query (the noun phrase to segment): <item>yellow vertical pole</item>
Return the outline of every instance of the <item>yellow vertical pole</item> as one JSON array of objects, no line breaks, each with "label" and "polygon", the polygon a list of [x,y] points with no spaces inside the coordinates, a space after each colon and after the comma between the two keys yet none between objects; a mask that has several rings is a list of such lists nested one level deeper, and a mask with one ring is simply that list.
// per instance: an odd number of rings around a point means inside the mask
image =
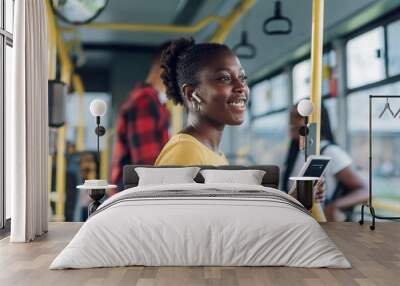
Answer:
[{"label": "yellow vertical pole", "polygon": [[214,34],[210,40],[210,42],[222,43],[226,40],[225,39],[233,27],[243,14],[245,14],[247,10],[248,10],[254,5],[256,1],[254,0],[242,0],[224,20],[221,25],[220,27]]},{"label": "yellow vertical pole", "polygon": [[58,128],[57,140],[57,144],[56,167],[56,191],[57,195],[56,212],[56,221],[64,221],[65,217],[64,216],[65,204],[66,176],[66,163],[65,156],[66,144],[65,140],[66,126]]},{"label": "yellow vertical pole", "polygon": [[50,5],[48,1],[46,1],[47,18],[48,28],[48,78],[51,79],[55,79],[56,75],[56,64],[57,46],[57,42],[55,22],[54,16],[51,9]]},{"label": "yellow vertical pole", "polygon": [[[67,126],[65,125],[58,129],[57,140],[56,172],[56,190],[57,194],[56,213],[56,218],[58,221],[62,221],[65,219],[64,215],[66,192],[66,162],[65,158],[66,144],[65,140],[66,130]],[[60,77],[62,82],[64,82],[67,86],[71,86],[72,67],[73,68],[68,56],[68,52],[67,52],[62,34],[59,33],[58,29],[56,29],[57,35],[57,46],[59,53],[58,53],[60,61],[61,71]]]},{"label": "yellow vertical pole", "polygon": [[[52,155],[49,154],[48,157],[48,189],[49,197],[48,195],[49,203],[51,198],[50,196],[52,183],[52,164],[53,160]],[[49,214],[51,214],[50,209],[49,210]],[[50,203],[49,206],[50,208]]]},{"label": "yellow vertical pole", "polygon": [[100,167],[100,179],[104,179],[108,180],[109,170],[110,150],[110,141],[112,137],[113,131],[113,129],[109,128],[106,132],[105,136],[102,137],[103,149],[100,154],[101,158],[100,157],[101,162]]},{"label": "yellow vertical pole", "polygon": [[172,101],[168,101],[166,105],[167,105],[168,110],[170,111],[171,117],[172,134],[175,134],[179,132],[183,127],[183,106],[177,105],[175,105]]},{"label": "yellow vertical pole", "polygon": [[74,74],[72,80],[72,84],[73,82],[74,89],[78,95],[78,124],[77,129],[76,146],[76,150],[79,151],[83,151],[85,148],[84,140],[85,138],[85,113],[84,106],[85,108],[84,99],[84,88],[80,77],[76,74]]},{"label": "yellow vertical pole", "polygon": [[68,54],[62,34],[57,30],[57,46],[58,48],[60,61],[61,71],[60,77],[62,82],[63,82],[69,86],[71,85],[72,73],[73,67],[68,55]]},{"label": "yellow vertical pole", "polygon": [[[62,35],[59,31],[56,26],[58,54],[59,55],[61,70],[61,81],[65,83],[68,86],[74,85],[74,87],[80,97],[80,117],[77,138],[79,140],[77,146],[78,150],[84,150],[84,120],[82,116],[84,115],[83,106],[84,106],[83,102],[84,88],[81,79],[77,74],[73,76],[73,66],[69,58],[68,51]],[[66,133],[67,125],[66,125],[58,129],[57,145],[56,172],[56,190],[57,194],[56,215],[57,220],[64,220],[64,216],[66,192],[66,161],[65,159],[66,143],[65,137]]]},{"label": "yellow vertical pole", "polygon": [[[319,154],[320,146],[320,131],[321,95],[322,73],[323,40],[323,31],[324,9],[324,0],[313,0],[312,11],[312,32],[311,55],[311,101],[315,107],[310,119],[310,123],[316,123],[316,136],[315,140],[316,148],[316,154]],[[311,211],[314,218],[321,222],[325,222],[326,219],[321,207],[319,204],[314,204]]]}]

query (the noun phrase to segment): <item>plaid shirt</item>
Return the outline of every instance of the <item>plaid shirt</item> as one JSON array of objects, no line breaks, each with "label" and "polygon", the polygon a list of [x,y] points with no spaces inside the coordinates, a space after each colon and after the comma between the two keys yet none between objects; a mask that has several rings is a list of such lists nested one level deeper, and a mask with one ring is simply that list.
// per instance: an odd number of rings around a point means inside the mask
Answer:
[{"label": "plaid shirt", "polygon": [[122,182],[122,174],[123,166],[129,164],[144,164],[153,165],[156,159],[169,138],[168,130],[169,126],[169,113],[166,107],[162,105],[158,97],[158,93],[152,86],[143,84],[134,88],[130,95],[128,100],[123,104],[118,117],[116,131],[116,141],[114,147],[111,175],[111,183],[120,185]]}]

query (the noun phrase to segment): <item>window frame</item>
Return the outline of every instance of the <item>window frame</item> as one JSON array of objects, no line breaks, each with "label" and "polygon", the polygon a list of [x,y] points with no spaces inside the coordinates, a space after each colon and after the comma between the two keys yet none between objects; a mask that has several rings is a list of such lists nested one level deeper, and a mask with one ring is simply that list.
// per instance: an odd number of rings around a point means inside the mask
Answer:
[{"label": "window frame", "polygon": [[[289,89],[287,90],[288,94],[287,99],[288,101],[286,106],[284,107],[274,109],[255,115],[253,114],[251,106],[253,103],[253,101],[251,97],[251,91],[250,94],[250,107],[249,105],[250,111],[250,124],[256,119],[262,118],[263,117],[281,112],[287,110],[289,110],[292,103],[291,100],[291,92],[293,92]],[[270,81],[275,78],[279,76],[284,75],[286,74],[285,70],[280,70],[270,75],[269,76],[257,81],[250,84],[249,83],[249,87],[250,91],[255,85],[262,83],[266,81]],[[288,80],[290,80],[290,77],[288,77]]]},{"label": "window frame", "polygon": [[[346,91],[345,93],[346,97],[353,93],[363,90],[365,90],[384,85],[400,81],[400,74],[389,76],[389,69],[388,46],[388,25],[397,21],[400,21],[400,17],[399,15],[400,9],[395,9],[388,14],[384,15],[380,18],[349,34],[343,37],[345,41],[344,45],[346,49],[349,42],[353,39],[377,28],[382,26],[384,36],[383,43],[385,78],[381,80],[366,84],[353,88],[349,88],[348,86],[347,77],[346,80]],[[348,72],[346,67],[346,76],[348,76]]]},{"label": "window frame", "polygon": [[[258,120],[271,118],[272,116],[282,114],[288,114],[291,108],[291,104],[290,102],[288,107],[286,107],[270,111],[264,114],[262,114],[257,116],[251,117],[250,122],[250,126],[251,132],[250,134],[252,142],[255,139],[253,131],[254,125],[254,121]],[[257,159],[254,158],[255,162],[256,163],[257,163]],[[284,161],[284,159],[282,159],[282,164]],[[254,154],[250,153],[252,157],[252,155]],[[290,138],[287,139],[290,141]],[[288,117],[290,116],[288,115],[287,115]]]},{"label": "window frame", "polygon": [[[271,73],[266,76],[259,79],[260,80],[253,81],[248,83],[248,85],[250,92],[249,94],[250,98],[249,102],[250,116],[250,124],[252,124],[253,120],[265,116],[281,111],[282,110],[277,110],[269,111],[265,113],[254,116],[251,110],[251,106],[253,103],[251,96],[251,89],[252,89],[254,85],[256,85],[265,81],[268,81],[275,77],[280,75],[281,74],[285,73],[284,67],[280,69],[277,69],[277,70]],[[290,90],[289,93],[291,92]]]},{"label": "window frame", "polygon": [[[311,58],[307,55],[297,59],[293,61],[278,69],[264,77],[260,78],[259,80],[255,81],[249,83],[249,87],[250,89],[255,85],[265,81],[268,81],[282,74],[288,73],[288,81],[290,81],[289,85],[288,96],[288,106],[268,111],[264,113],[258,115],[254,115],[250,111],[250,128],[254,123],[254,121],[259,119],[266,118],[281,113],[289,113],[294,103],[293,80],[293,71],[295,65],[304,61]],[[332,43],[326,43],[323,48],[323,54],[328,53],[335,50]],[[334,97],[329,93],[322,95],[321,100],[324,100],[332,98],[336,98],[336,96]],[[250,104],[252,103],[250,100]]]},{"label": "window frame", "polygon": [[386,69],[387,75],[389,78],[392,77],[400,76],[400,71],[396,72],[398,73],[391,76],[390,74],[389,65],[389,33],[388,29],[391,24],[393,24],[398,23],[400,26],[400,17],[398,17],[387,23],[386,22],[385,28],[386,26],[385,33],[385,53],[387,56],[385,59],[387,60],[386,65]]},{"label": "window frame", "polygon": [[[386,41],[387,34],[387,30],[385,26],[386,25],[378,25],[376,26],[364,31],[363,33],[358,34],[353,37],[349,38],[347,38],[345,43],[346,63],[346,72],[347,70],[346,77],[346,88],[347,92],[345,93],[348,93],[361,88],[365,86],[371,85],[386,80],[388,77],[388,70],[387,63],[388,65],[387,44],[387,39]],[[359,85],[355,87],[349,87],[349,81],[350,83],[349,77],[350,73],[349,62],[348,47],[350,42],[360,37],[376,30],[380,29],[381,28],[382,29],[383,39],[382,43],[380,43],[382,46],[382,50],[383,56],[382,60],[383,66],[383,79],[380,79]]]}]

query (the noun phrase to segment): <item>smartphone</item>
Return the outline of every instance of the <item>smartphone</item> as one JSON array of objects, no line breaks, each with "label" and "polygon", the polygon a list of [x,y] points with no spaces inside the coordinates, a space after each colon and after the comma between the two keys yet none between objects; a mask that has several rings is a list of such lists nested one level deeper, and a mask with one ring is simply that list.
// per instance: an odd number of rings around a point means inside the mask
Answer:
[{"label": "smartphone", "polygon": [[[319,155],[310,155],[298,174],[298,177],[318,177],[318,178],[322,177],[326,170],[328,165],[331,160],[331,157],[327,156]],[[289,192],[295,191],[294,190],[296,184],[293,184]],[[315,184],[317,183],[316,181]]]}]

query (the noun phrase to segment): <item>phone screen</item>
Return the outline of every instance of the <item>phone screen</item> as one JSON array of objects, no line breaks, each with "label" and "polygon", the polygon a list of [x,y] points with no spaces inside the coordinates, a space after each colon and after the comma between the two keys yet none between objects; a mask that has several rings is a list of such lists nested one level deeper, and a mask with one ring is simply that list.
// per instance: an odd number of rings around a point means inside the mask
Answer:
[{"label": "phone screen", "polygon": [[305,171],[303,175],[305,177],[320,177],[323,173],[325,169],[329,162],[329,160],[323,159],[313,159],[306,170]]},{"label": "phone screen", "polygon": [[[313,155],[309,157],[307,161],[303,166],[297,176],[300,177],[314,177],[319,178],[323,175],[326,168],[329,164],[331,158],[327,156]],[[293,192],[295,189],[296,184],[292,184],[290,188],[289,193]],[[314,186],[316,185],[318,181],[314,181]]]}]

